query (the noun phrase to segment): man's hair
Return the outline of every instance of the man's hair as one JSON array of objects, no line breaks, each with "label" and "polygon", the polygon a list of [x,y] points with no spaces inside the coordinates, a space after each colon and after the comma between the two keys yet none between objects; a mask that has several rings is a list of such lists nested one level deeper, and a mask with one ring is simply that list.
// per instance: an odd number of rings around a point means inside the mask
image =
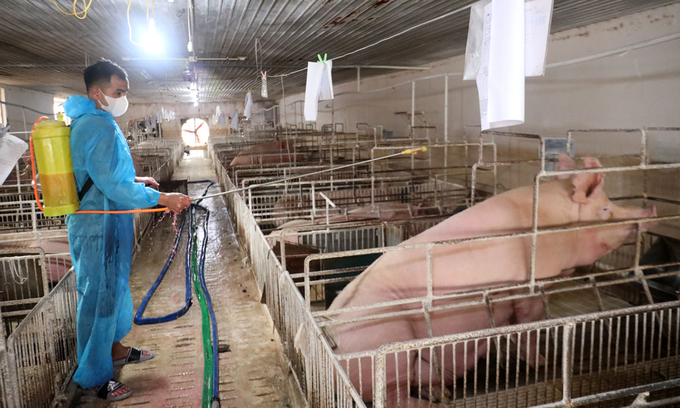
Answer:
[{"label": "man's hair", "polygon": [[90,90],[93,86],[97,86],[101,84],[110,84],[111,78],[114,75],[124,80],[127,80],[127,74],[125,70],[114,62],[106,59],[103,59],[87,67],[84,72],[84,80],[88,94]]}]

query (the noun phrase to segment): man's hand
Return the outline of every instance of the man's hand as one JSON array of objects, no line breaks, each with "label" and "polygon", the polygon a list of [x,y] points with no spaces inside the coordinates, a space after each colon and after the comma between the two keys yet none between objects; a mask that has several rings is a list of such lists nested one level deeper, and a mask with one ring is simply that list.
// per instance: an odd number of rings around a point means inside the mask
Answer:
[{"label": "man's hand", "polygon": [[191,198],[183,194],[179,193],[161,193],[158,204],[168,207],[171,211],[175,212],[179,212],[185,209],[190,206],[191,202]]},{"label": "man's hand", "polygon": [[159,189],[159,183],[152,177],[136,177],[134,182],[140,182],[145,184],[145,185],[155,189]]}]

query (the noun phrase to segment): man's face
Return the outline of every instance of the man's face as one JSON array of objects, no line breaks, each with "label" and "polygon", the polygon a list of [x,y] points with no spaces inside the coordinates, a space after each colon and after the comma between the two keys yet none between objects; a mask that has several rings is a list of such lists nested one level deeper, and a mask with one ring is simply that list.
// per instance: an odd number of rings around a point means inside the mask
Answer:
[{"label": "man's face", "polygon": [[93,88],[92,93],[93,98],[97,104],[97,108],[101,109],[101,106],[109,106],[104,96],[105,95],[111,98],[119,98],[126,95],[129,89],[129,82],[115,75],[113,75],[108,85],[104,84]]}]

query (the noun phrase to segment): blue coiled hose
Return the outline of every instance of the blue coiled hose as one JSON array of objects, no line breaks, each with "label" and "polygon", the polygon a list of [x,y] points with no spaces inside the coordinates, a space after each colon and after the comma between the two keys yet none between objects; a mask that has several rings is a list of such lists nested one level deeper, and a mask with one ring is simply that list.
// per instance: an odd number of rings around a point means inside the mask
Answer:
[{"label": "blue coiled hose", "polygon": [[[134,317],[134,323],[138,325],[155,324],[167,322],[175,320],[182,316],[188,311],[191,306],[190,250],[192,242],[192,237],[191,230],[193,227],[193,220],[190,214],[190,226],[188,234],[187,251],[185,262],[185,285],[186,289],[185,294],[185,305],[177,311],[163,316],[147,318],[142,318],[148,303],[164,278],[174,259],[175,254],[178,248],[182,231],[184,227],[187,213],[185,212],[182,217],[182,220],[171,252],[165,264],[158,277],[143,299]],[[210,180],[188,181],[188,183],[194,184],[199,183],[209,183],[201,196],[205,196],[210,188],[216,183]],[[191,212],[190,208],[187,212]],[[207,211],[207,209],[200,207]]]},{"label": "blue coiled hose", "polygon": [[[173,245],[173,249],[161,272],[141,303],[134,317],[134,321],[137,325],[162,323],[178,319],[188,311],[191,305],[191,249],[194,242],[192,231],[194,227],[194,209],[204,210],[206,215],[202,225],[203,235],[199,265],[199,271],[200,288],[204,295],[210,316],[211,326],[211,339],[213,356],[212,391],[211,406],[220,407],[219,388],[219,357],[218,328],[209,292],[205,280],[204,270],[208,238],[208,225],[210,214],[208,209],[199,205],[197,200],[183,216],[178,233]],[[181,238],[181,234],[185,224],[187,212],[189,216],[189,223],[186,255],[185,256],[186,292],[185,306],[176,312],[164,316],[149,318],[143,318],[142,316],[148,303],[165,276],[173,260]],[[216,183],[207,180],[193,183],[210,182],[201,196],[207,195],[208,190]]]},{"label": "blue coiled hose", "polygon": [[[170,254],[160,274],[143,299],[134,317],[134,321],[136,325],[155,324],[172,321],[177,319],[186,313],[189,309],[191,305],[191,287],[189,261],[187,264],[185,273],[186,275],[185,284],[186,288],[185,297],[185,303],[183,307],[177,311],[163,316],[142,318],[148,303],[164,278],[174,259],[181,237],[182,231],[184,227],[187,213],[183,213],[181,223]],[[188,249],[190,247],[192,238],[190,228],[189,229]]]}]

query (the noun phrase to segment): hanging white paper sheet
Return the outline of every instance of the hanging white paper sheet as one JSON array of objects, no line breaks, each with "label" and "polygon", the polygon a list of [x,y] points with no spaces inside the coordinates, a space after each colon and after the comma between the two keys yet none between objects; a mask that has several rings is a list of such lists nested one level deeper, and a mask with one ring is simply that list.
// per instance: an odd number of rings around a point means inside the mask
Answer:
[{"label": "hanging white paper sheet", "polygon": [[332,61],[323,62],[308,62],[304,110],[305,121],[316,121],[318,112],[318,101],[334,99],[332,79]]},{"label": "hanging white paper sheet", "polygon": [[28,144],[19,138],[10,134],[8,134],[0,138],[0,184],[4,183],[11,172],[14,169],[17,162],[28,148]]},{"label": "hanging white paper sheet", "polygon": [[524,0],[504,0],[491,2],[491,29],[489,45],[488,114],[489,128],[494,128],[518,125],[524,123],[525,87],[525,60],[524,15]]},{"label": "hanging white paper sheet", "polygon": [[540,76],[544,75],[546,62],[547,46],[551,22],[553,0],[532,0],[525,3],[525,74],[527,77]]},{"label": "hanging white paper sheet", "polygon": [[484,34],[485,8],[492,0],[482,0],[472,4],[470,11],[470,17],[468,34],[466,46],[466,52],[464,73],[463,80],[469,80],[476,79],[480,68],[482,57],[482,47]]},{"label": "hanging white paper sheet", "polygon": [[[527,77],[544,75],[548,41],[551,22],[553,0],[525,0],[525,73]],[[484,9],[492,0],[482,0],[472,5],[471,10],[466,48],[465,66],[463,80],[469,80],[476,79],[481,65],[484,27]]]},{"label": "hanging white paper sheet", "polygon": [[232,130],[238,130],[239,128],[239,112],[237,111],[233,111],[230,117],[231,119],[231,126],[230,126]]},{"label": "hanging white paper sheet", "polygon": [[252,111],[253,100],[251,92],[248,92],[245,99],[244,116],[246,119],[250,119]]},{"label": "hanging white paper sheet", "polygon": [[492,4],[488,2],[483,11],[483,23],[482,27],[484,28],[481,39],[481,50],[478,71],[476,75],[476,80],[478,91],[480,107],[481,127],[483,131],[489,128],[488,111],[488,106],[489,92],[488,88],[489,76],[489,61],[491,28],[492,10]]},{"label": "hanging white paper sheet", "polygon": [[266,72],[262,72],[264,73],[261,73],[262,78],[261,87],[261,96],[264,98],[268,98],[267,78],[267,76]]}]

